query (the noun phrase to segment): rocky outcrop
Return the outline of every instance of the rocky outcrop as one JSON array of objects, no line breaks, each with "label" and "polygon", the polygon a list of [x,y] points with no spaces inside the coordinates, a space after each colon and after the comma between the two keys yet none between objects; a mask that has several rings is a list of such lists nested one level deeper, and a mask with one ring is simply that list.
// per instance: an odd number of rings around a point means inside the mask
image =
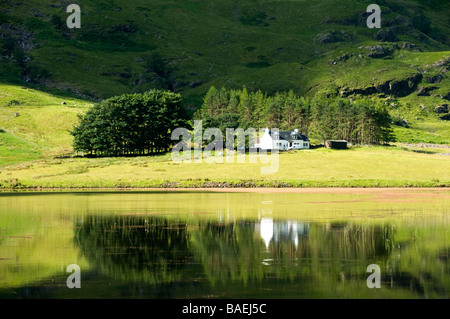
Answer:
[{"label": "rocky outcrop", "polygon": [[388,56],[389,56],[393,53],[394,53],[397,48],[397,47],[390,46],[392,47],[378,45],[374,46],[370,46],[366,48],[369,49],[369,53],[367,55],[368,57],[375,58],[382,58]]},{"label": "rocky outcrop", "polygon": [[418,84],[422,78],[422,73],[417,73],[405,79],[399,80],[390,80],[377,85],[371,86],[364,88],[358,88],[354,89],[346,88],[342,88],[340,91],[340,95],[344,97],[360,94],[363,95],[369,95],[373,94],[382,93],[400,97],[408,95],[415,91]]},{"label": "rocky outcrop", "polygon": [[350,55],[347,53],[345,53],[345,54],[339,57],[338,57],[335,59],[329,61],[329,64],[333,65],[337,65],[339,62],[343,62],[347,60],[348,60],[351,55]]},{"label": "rocky outcrop", "polygon": [[393,125],[399,126],[403,127],[408,128],[410,127],[410,123],[405,119],[401,118],[394,118],[392,122]]},{"label": "rocky outcrop", "polygon": [[437,62],[433,64],[433,67],[437,69],[440,69],[441,72],[444,73],[448,72],[448,68],[450,67],[450,57],[446,57],[445,59],[440,60]]},{"label": "rocky outcrop", "polygon": [[418,94],[417,92],[418,97],[419,96],[430,96],[430,92],[439,88],[436,86],[432,86],[424,87],[422,86],[417,89]]},{"label": "rocky outcrop", "polygon": [[14,26],[10,24],[6,23],[0,23],[0,40],[4,40],[8,38],[13,38],[18,46],[22,49],[27,51],[32,49],[36,46],[33,41],[33,33],[29,31],[23,26]]},{"label": "rocky outcrop", "polygon": [[401,45],[401,49],[408,50],[408,51],[412,51],[421,52],[422,50],[417,45],[407,42],[405,42]]},{"label": "rocky outcrop", "polygon": [[450,109],[449,104],[443,104],[435,107],[434,112],[438,114],[444,114],[439,117],[441,120],[445,120],[449,121],[450,119]]},{"label": "rocky outcrop", "polygon": [[375,34],[375,36],[374,36],[377,41],[384,42],[397,42],[398,40],[397,36],[396,36],[394,28],[389,28],[385,29],[382,29]]},{"label": "rocky outcrop", "polygon": [[443,77],[440,73],[439,75],[433,76],[427,76],[425,79],[427,83],[431,83],[436,84],[441,83],[441,81]]},{"label": "rocky outcrop", "polygon": [[316,36],[315,40],[320,43],[322,44],[326,44],[338,42],[345,41],[349,40],[353,38],[353,36],[345,31],[342,31],[338,32],[334,30],[326,33],[321,33]]},{"label": "rocky outcrop", "polygon": [[434,112],[438,114],[442,114],[450,112],[449,111],[449,105],[447,104],[442,104],[444,105],[439,105],[435,107]]}]

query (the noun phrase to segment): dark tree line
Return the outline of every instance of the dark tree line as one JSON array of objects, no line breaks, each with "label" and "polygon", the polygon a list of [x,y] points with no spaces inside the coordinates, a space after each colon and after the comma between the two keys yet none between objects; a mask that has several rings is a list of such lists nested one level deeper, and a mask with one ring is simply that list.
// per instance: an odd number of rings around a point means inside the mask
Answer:
[{"label": "dark tree line", "polygon": [[113,156],[124,155],[135,155],[150,154],[167,151],[171,145],[171,130],[181,126],[186,127],[186,113],[181,103],[181,95],[170,92],[158,90],[151,90],[144,93],[126,94],[110,98],[101,102],[88,110],[84,116],[80,116],[80,122],[71,133],[74,137],[74,150],[88,154]]},{"label": "dark tree line", "polygon": [[335,139],[344,139],[354,144],[380,144],[392,141],[391,118],[385,105],[367,98],[355,98],[351,100],[338,97],[326,97],[318,95],[311,99],[299,97],[292,92],[280,92],[270,96],[260,91],[248,92],[245,87],[241,90],[218,89],[211,87],[205,96],[202,107],[194,114],[194,118],[203,120],[204,126],[223,128],[224,124],[233,127],[252,128],[278,128],[282,130],[292,130],[296,128],[302,133],[322,140]]}]

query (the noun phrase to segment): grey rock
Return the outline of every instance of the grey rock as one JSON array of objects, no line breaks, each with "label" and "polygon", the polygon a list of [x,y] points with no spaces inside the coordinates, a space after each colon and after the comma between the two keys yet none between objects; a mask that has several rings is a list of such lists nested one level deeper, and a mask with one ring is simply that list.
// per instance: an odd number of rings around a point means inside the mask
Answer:
[{"label": "grey rock", "polygon": [[430,86],[428,87],[419,87],[417,91],[418,91],[417,95],[420,96],[430,96],[430,92],[439,88],[436,86]]},{"label": "grey rock", "polygon": [[387,29],[382,29],[375,34],[375,38],[377,41],[384,42],[397,42],[398,40],[393,28],[389,28]]},{"label": "grey rock", "polygon": [[401,46],[402,49],[406,50],[419,52],[422,51],[417,45],[407,42],[404,42]]},{"label": "grey rock", "polygon": [[430,77],[426,77],[426,79],[425,79],[427,83],[441,83],[442,77],[443,76],[439,74],[439,75],[434,76]]},{"label": "grey rock", "polygon": [[447,104],[442,104],[444,105],[439,105],[435,107],[434,112],[438,114],[442,114],[450,112],[449,111],[449,105]]}]

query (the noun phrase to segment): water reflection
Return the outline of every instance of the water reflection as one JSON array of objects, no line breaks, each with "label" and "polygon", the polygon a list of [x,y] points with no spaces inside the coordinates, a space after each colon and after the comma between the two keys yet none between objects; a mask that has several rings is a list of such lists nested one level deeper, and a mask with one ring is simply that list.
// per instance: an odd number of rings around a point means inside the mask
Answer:
[{"label": "water reflection", "polygon": [[264,242],[267,250],[272,240],[276,244],[280,242],[293,242],[296,248],[300,238],[307,235],[309,231],[309,224],[296,221],[288,220],[284,221],[282,220],[274,222],[272,218],[262,218],[259,222],[255,223],[255,232],[259,233]]},{"label": "water reflection", "polygon": [[141,281],[151,283],[174,281],[180,278],[182,271],[188,267],[192,254],[188,247],[188,235],[186,223],[178,221],[170,221],[164,218],[150,217],[146,218],[123,216],[89,216],[76,222],[76,230],[75,243],[80,246],[82,252],[93,267],[100,270],[103,274],[115,279]]},{"label": "water reflection", "polygon": [[[204,290],[220,286],[238,291],[243,288],[277,290],[281,283],[290,283],[289,287],[283,286],[283,293],[287,293],[293,289],[301,289],[324,296],[335,290],[337,286],[365,290],[366,268],[371,263],[380,264],[384,270],[390,270],[384,277],[385,285],[407,289],[423,295],[428,281],[441,281],[432,275],[423,277],[396,271],[395,258],[391,259],[393,250],[398,246],[395,227],[388,224],[366,226],[349,222],[319,223],[308,223],[292,220],[278,220],[270,218],[225,222],[206,220],[191,221],[152,216],[145,217],[127,216],[90,216],[76,221],[75,241],[88,261],[91,268],[96,269],[103,275],[116,280],[132,281],[155,285],[190,282],[195,278]],[[448,287],[442,287],[445,294]],[[445,258],[445,252],[439,258]]]},{"label": "water reflection", "polygon": [[[391,298],[447,298],[450,291],[449,234],[449,197],[438,198],[434,204],[386,203],[349,195],[249,194],[140,194],[127,194],[0,196],[0,297],[64,297],[113,298],[117,297],[172,298]],[[82,290],[68,289],[65,284],[67,277],[66,266],[73,263],[80,264],[82,272]],[[382,289],[370,289],[366,287],[367,267],[372,263],[381,267]]]}]

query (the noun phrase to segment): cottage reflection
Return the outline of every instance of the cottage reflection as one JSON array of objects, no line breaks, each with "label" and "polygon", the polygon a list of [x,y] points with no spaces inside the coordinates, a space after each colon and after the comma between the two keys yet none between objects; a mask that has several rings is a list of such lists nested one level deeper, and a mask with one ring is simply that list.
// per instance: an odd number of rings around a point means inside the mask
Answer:
[{"label": "cottage reflection", "polygon": [[296,221],[289,220],[285,220],[275,221],[271,218],[261,218],[261,220],[255,224],[255,232],[259,234],[264,241],[267,250],[271,242],[275,243],[288,242],[292,242],[297,248],[300,238],[306,236],[309,232],[309,224]]}]

